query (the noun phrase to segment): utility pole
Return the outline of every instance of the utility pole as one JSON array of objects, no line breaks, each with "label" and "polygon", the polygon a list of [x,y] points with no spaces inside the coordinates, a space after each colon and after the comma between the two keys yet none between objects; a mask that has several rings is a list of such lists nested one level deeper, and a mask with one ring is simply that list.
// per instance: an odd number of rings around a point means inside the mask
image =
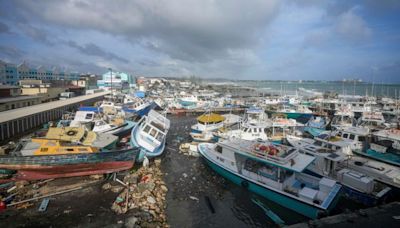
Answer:
[{"label": "utility pole", "polygon": [[112,68],[107,69],[110,71],[111,85],[111,96],[113,99],[113,79],[112,72]]}]

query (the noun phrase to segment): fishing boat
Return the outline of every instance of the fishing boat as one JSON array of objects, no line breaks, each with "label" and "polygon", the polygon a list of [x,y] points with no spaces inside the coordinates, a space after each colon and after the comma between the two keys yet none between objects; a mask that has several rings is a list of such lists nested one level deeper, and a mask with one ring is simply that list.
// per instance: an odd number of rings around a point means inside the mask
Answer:
[{"label": "fishing boat", "polygon": [[145,156],[148,157],[154,157],[158,156],[162,154],[165,148],[166,136],[170,127],[170,121],[163,115],[159,113],[154,110],[150,110],[148,115],[142,117],[136,124],[133,129],[131,133],[131,140],[130,142],[133,147],[139,147],[140,149],[138,154],[137,161],[142,162]]},{"label": "fishing boat", "polygon": [[98,148],[113,149],[118,141],[118,137],[111,134],[103,133],[98,133],[88,130],[84,127],[63,127],[65,128],[50,127],[44,138],[49,139],[55,139],[74,143],[78,143],[86,146],[90,146]]},{"label": "fishing boat", "polygon": [[322,176],[331,178],[341,183],[344,187],[344,192],[346,196],[365,205],[370,206],[383,202],[387,195],[391,190],[391,188],[385,184],[375,181],[372,177],[352,169],[346,166],[346,163],[349,158],[344,150],[349,150],[348,144],[344,144],[338,143],[339,139],[334,136],[322,135],[313,139],[308,138],[304,138],[288,135],[286,138],[289,144],[299,149],[303,153],[314,156],[316,158],[307,169],[310,174],[321,177]]},{"label": "fishing boat", "polygon": [[299,134],[301,133],[297,130],[305,125],[299,123],[294,119],[289,119],[283,114],[274,114],[271,119],[272,125],[270,137],[271,140],[275,142],[280,143],[288,134],[295,135]]},{"label": "fishing boat", "polygon": [[217,139],[212,133],[224,127],[224,125],[225,117],[221,115],[214,113],[210,112],[206,112],[197,118],[197,123],[191,127],[191,130],[190,135],[194,141],[203,142],[214,140],[216,141]]},{"label": "fishing boat", "polygon": [[371,138],[369,141],[369,147],[364,150],[357,150],[354,152],[361,153],[366,156],[388,163],[393,165],[400,166],[400,130],[393,128],[391,129],[386,129],[377,131],[371,133]]},{"label": "fishing boat", "polygon": [[363,112],[361,118],[359,118],[358,122],[358,126],[360,126],[368,128],[372,131],[375,131],[387,128],[389,126],[385,124],[385,119],[382,113],[383,112],[373,111],[369,111],[367,112]]},{"label": "fishing boat", "polygon": [[108,122],[104,119],[100,119],[95,121],[94,126],[92,130],[94,132],[101,133],[105,133],[112,134],[121,138],[130,134],[135,124],[133,121],[125,120],[121,118],[117,118],[115,119],[109,120],[109,122]]},{"label": "fishing boat", "polygon": [[123,110],[128,113],[134,113],[141,117],[146,115],[148,114],[150,110],[154,109],[157,105],[157,103],[139,98],[133,98],[125,101],[128,102],[123,105]]},{"label": "fishing boat", "polygon": [[138,149],[127,146],[112,151],[84,145],[77,143],[73,143],[61,140],[55,139],[36,138],[36,139],[21,140],[14,151],[9,155],[4,155],[0,156],[0,169],[13,171],[16,173],[5,179],[0,179],[0,182],[5,182],[23,180],[32,180],[56,178],[79,176],[99,174],[112,173],[132,168]]},{"label": "fishing boat", "polygon": [[324,130],[325,132],[327,125],[328,127],[329,122],[327,118],[319,116],[313,116],[315,117],[311,117],[310,120],[306,123],[304,128],[303,131],[308,133],[314,136],[321,134]]},{"label": "fishing boat", "polygon": [[198,147],[199,152],[211,168],[224,177],[235,183],[244,187],[270,200],[310,218],[316,218],[328,213],[335,205],[338,198],[341,187],[336,181],[328,178],[318,178],[308,174],[302,173],[313,161],[315,157],[308,155],[299,153],[295,148],[282,145],[278,145],[266,142],[249,141],[237,139],[233,140],[226,140],[215,144],[209,143],[200,143]]},{"label": "fishing boat", "polygon": [[349,127],[353,126],[356,122],[356,121],[354,118],[354,112],[351,111],[351,107],[349,106],[344,106],[342,107],[334,113],[334,118],[333,116],[331,125],[333,129],[336,129],[342,127]]},{"label": "fishing boat", "polygon": [[301,119],[299,118],[306,119],[310,119],[312,115],[313,112],[306,106],[304,105],[299,105],[295,106],[291,106],[293,107],[286,106],[276,112],[277,113],[285,114],[289,119]]}]

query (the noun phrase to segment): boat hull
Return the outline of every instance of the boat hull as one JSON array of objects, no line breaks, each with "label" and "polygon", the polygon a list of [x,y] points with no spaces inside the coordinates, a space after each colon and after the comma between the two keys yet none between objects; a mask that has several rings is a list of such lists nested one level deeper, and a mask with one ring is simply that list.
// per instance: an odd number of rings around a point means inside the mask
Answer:
[{"label": "boat hull", "polygon": [[14,156],[0,157],[0,169],[14,170],[18,172],[9,179],[0,180],[0,182],[19,180],[32,180],[54,178],[68,177],[110,173],[131,169],[135,161],[136,156],[138,152],[138,148],[132,148],[119,151],[78,154],[39,156]]},{"label": "boat hull", "polygon": [[264,187],[244,178],[233,173],[219,166],[211,161],[205,156],[201,153],[200,153],[205,160],[208,165],[216,172],[225,178],[238,185],[245,187],[249,190],[270,200],[276,203],[294,211],[300,214],[310,218],[315,219],[327,214],[336,204],[339,197],[335,197],[335,202],[332,202],[330,206],[327,210],[323,210],[319,208],[306,204],[294,199],[281,194],[277,192]]}]

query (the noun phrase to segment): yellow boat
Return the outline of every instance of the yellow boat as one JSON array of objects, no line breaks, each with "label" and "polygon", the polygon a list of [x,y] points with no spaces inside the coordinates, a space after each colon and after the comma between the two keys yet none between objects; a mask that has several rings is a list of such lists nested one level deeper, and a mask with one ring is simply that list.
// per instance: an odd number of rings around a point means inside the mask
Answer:
[{"label": "yellow boat", "polygon": [[59,128],[55,127],[51,127],[44,138],[52,140],[58,140],[76,143],[87,146],[90,146],[98,148],[104,148],[109,149],[114,148],[117,142],[118,137],[111,134],[103,133],[98,133],[90,131],[83,127],[65,127]]},{"label": "yellow boat", "polygon": [[73,154],[92,153],[99,152],[99,148],[88,146],[87,145],[73,144],[65,141],[53,139],[39,138],[32,138],[24,147],[21,151],[21,155],[25,156],[38,155],[52,155]]}]

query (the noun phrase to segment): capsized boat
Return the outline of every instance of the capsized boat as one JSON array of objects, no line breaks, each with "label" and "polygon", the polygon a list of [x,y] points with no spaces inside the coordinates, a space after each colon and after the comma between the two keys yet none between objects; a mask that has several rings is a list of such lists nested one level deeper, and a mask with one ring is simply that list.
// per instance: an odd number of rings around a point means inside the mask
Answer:
[{"label": "capsized boat", "polygon": [[112,173],[132,168],[139,148],[133,148],[128,145],[112,151],[84,145],[78,142],[74,143],[56,139],[34,138],[20,141],[15,150],[9,155],[4,155],[0,156],[0,169],[11,170],[17,172],[8,179],[0,179],[0,182],[5,182],[23,180],[32,180],[56,178],[99,174]]},{"label": "capsized boat", "polygon": [[159,113],[154,110],[150,110],[147,116],[143,116],[136,124],[133,129],[131,133],[131,140],[130,142],[133,147],[139,147],[140,149],[138,154],[137,161],[142,162],[145,156],[148,157],[155,157],[161,155],[163,152],[165,147],[166,137],[170,127],[170,121],[163,115]]},{"label": "capsized boat", "polygon": [[246,141],[246,140],[234,139],[236,140],[226,140],[215,144],[207,143],[200,143],[198,147],[199,152],[211,168],[224,177],[270,200],[310,218],[316,218],[329,212],[335,205],[342,186],[335,181],[328,178],[319,178],[303,173],[304,169],[313,162],[314,157],[306,154],[300,154],[296,148],[280,145],[276,145],[269,142]]}]

